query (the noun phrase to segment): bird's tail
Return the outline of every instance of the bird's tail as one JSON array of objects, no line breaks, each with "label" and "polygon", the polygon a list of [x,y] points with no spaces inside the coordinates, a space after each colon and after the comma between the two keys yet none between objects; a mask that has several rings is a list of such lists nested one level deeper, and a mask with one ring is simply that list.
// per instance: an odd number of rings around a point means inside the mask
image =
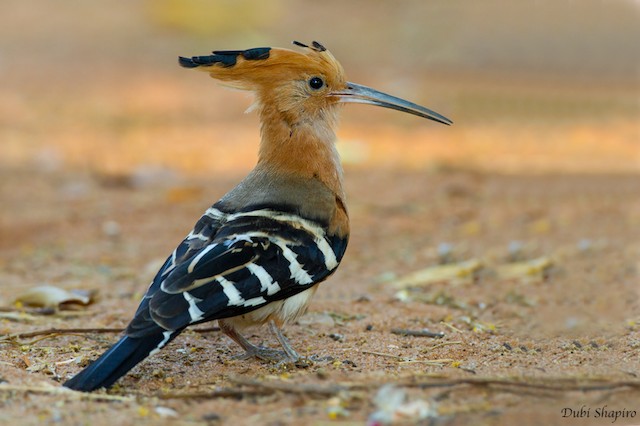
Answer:
[{"label": "bird's tail", "polygon": [[95,361],[79,373],[63,384],[63,386],[73,390],[89,392],[104,387],[109,387],[141,361],[147,357],[153,351],[162,347],[179,333],[166,332],[162,334],[150,335],[139,338],[125,336],[121,339]]}]

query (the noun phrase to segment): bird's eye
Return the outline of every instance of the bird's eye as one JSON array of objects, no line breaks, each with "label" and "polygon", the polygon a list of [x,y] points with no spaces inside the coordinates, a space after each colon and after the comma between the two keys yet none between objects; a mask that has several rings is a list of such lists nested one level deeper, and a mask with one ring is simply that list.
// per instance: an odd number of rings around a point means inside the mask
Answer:
[{"label": "bird's eye", "polygon": [[309,81],[308,83],[311,88],[315,90],[317,90],[323,87],[324,85],[324,81],[319,77],[312,77]]}]

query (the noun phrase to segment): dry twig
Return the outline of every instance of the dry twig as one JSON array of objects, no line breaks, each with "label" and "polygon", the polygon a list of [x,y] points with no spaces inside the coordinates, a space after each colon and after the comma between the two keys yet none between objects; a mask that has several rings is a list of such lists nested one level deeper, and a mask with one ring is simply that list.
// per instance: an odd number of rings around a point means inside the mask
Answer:
[{"label": "dry twig", "polygon": [[396,328],[391,329],[391,333],[394,334],[406,336],[426,337],[437,338],[441,338],[446,335],[442,332],[435,332],[425,329],[419,330],[415,330]]},{"label": "dry twig", "polygon": [[44,386],[29,386],[11,385],[4,383],[0,385],[0,392],[13,392],[45,394],[68,397],[75,399],[86,400],[120,401],[130,402],[135,401],[135,397],[127,396],[113,395],[101,393],[90,393],[73,391],[64,387]]},{"label": "dry twig", "polygon": [[429,388],[449,388],[463,386],[471,386],[487,388],[492,388],[497,391],[504,391],[526,393],[545,392],[585,392],[608,391],[627,389],[640,390],[640,381],[608,381],[571,379],[553,378],[542,380],[537,379],[529,381],[490,377],[481,377],[477,378],[430,378],[426,380],[416,380],[412,378],[396,382],[350,383],[339,383],[331,385],[302,384],[268,381],[262,381],[239,378],[230,378],[231,382],[239,386],[252,388],[253,389],[221,390],[182,394],[165,394],[158,396],[163,399],[174,399],[235,397],[240,398],[245,396],[266,395],[281,393],[304,395],[312,397],[330,397],[346,391],[359,391],[374,390],[386,384],[391,384],[398,387]]},{"label": "dry twig", "polygon": [[[123,331],[123,328],[71,328],[67,329],[49,328],[51,329],[38,330],[30,332],[25,332],[9,334],[0,336],[0,343],[7,343],[9,342],[28,345],[47,338],[55,337],[61,335],[68,335],[73,334],[77,335],[88,334],[119,333]],[[206,333],[214,331],[220,331],[219,327],[215,326],[213,327],[194,329],[191,331],[198,333]],[[44,338],[36,339],[28,342],[24,342],[19,339],[22,339],[37,336],[45,336]]]},{"label": "dry twig", "polygon": [[461,341],[451,341],[449,342],[445,342],[439,343],[430,347],[423,349],[422,352],[426,352],[442,347],[446,346],[453,345],[463,344],[465,342]]},{"label": "dry twig", "polygon": [[[55,337],[59,335],[77,334],[106,333],[118,333],[124,330],[120,328],[75,328],[65,329],[49,328],[51,329],[39,330],[30,332],[16,333],[0,336],[0,343],[6,343],[31,344],[44,339],[45,338]],[[29,342],[22,342],[21,339],[31,337],[35,337],[38,336],[47,336],[43,338],[33,340]]]},{"label": "dry twig", "polygon": [[378,352],[363,350],[359,351],[364,354],[368,354],[378,356],[396,359],[398,360],[402,360],[404,358],[403,357],[396,355]]},{"label": "dry twig", "polygon": [[358,385],[343,383],[345,384],[338,384],[325,386],[313,384],[302,384],[290,383],[279,381],[261,381],[236,377],[230,379],[231,382],[237,385],[252,387],[260,389],[267,389],[273,392],[279,392],[297,394],[304,394],[312,396],[318,396],[327,397],[335,395],[346,390],[351,390],[359,386]]}]

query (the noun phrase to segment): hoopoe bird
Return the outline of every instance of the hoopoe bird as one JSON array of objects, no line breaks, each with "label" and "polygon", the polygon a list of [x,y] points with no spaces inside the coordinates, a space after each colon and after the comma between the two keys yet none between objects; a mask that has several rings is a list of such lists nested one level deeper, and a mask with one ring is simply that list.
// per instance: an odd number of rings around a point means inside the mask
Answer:
[{"label": "hoopoe bird", "polygon": [[[349,224],[343,185],[343,172],[335,144],[335,131],[340,105],[344,103],[361,103],[394,109],[449,125],[451,121],[438,113],[402,99],[347,81],[342,67],[325,47],[316,41],[310,46],[294,41],[303,51],[266,47],[243,50],[214,51],[212,55],[178,59],[181,67],[203,69],[214,78],[234,87],[254,92],[261,125],[261,141],[257,165],[241,182],[205,212],[193,229],[171,254],[157,273],[121,339],[94,362],[65,383],[65,387],[81,391],[89,391],[110,386],[142,360],[163,348],[190,325],[217,320],[221,330],[244,350],[246,358],[298,360],[299,356],[282,333],[281,326],[299,318],[306,310],[319,284],[336,270],[346,250],[349,234]],[[248,341],[241,333],[245,327],[267,324],[284,351],[259,347]]]}]

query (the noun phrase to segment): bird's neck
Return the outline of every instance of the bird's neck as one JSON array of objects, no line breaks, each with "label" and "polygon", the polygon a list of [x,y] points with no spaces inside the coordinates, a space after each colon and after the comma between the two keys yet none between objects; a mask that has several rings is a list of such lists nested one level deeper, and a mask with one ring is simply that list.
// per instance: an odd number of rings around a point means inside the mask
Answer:
[{"label": "bird's neck", "polygon": [[321,182],[339,198],[344,200],[343,173],[339,156],[335,146],[335,134],[334,129],[337,118],[335,112],[328,112],[329,116],[313,120],[301,120],[266,106],[260,110],[261,128],[261,143],[259,153],[258,168],[268,168],[277,173],[288,174],[300,178],[317,180]]},{"label": "bird's neck", "polygon": [[244,180],[222,198],[217,205],[224,211],[239,211],[257,205],[293,207],[300,216],[326,225],[328,234],[347,239],[349,232],[349,224],[343,185],[343,174],[335,144],[335,138],[332,121],[315,120],[311,122],[299,122],[267,108],[260,110],[262,136],[258,164]]}]

